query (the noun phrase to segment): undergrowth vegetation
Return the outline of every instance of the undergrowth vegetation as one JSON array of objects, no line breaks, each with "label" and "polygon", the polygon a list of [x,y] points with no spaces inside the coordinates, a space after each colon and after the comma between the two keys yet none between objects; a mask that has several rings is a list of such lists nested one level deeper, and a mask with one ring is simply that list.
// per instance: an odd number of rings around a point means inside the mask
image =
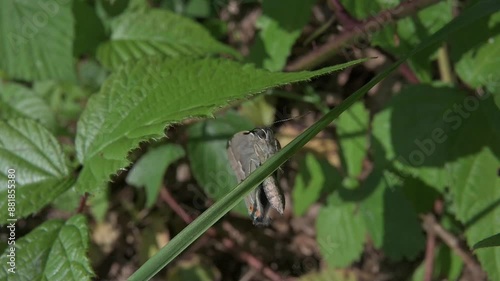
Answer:
[{"label": "undergrowth vegetation", "polygon": [[[500,2],[495,0],[369,0],[359,1],[337,0],[134,0],[122,1],[100,0],[8,0],[0,2],[0,166],[1,280],[279,280],[500,280]],[[242,182],[238,183],[226,154],[226,143],[236,132],[271,126],[283,148]],[[242,199],[276,170],[286,203],[284,215],[272,214],[272,224],[266,228],[253,227]]]}]

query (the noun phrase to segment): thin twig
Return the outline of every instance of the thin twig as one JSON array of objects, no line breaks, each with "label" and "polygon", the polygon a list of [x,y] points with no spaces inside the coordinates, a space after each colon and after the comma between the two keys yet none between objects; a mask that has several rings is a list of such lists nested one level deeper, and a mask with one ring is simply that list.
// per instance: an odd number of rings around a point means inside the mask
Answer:
[{"label": "thin twig", "polygon": [[[427,237],[425,257],[424,262],[425,260],[424,275],[424,281],[431,281],[432,279],[434,268],[435,253],[436,245],[436,236],[435,232],[430,228],[427,232]],[[443,200],[439,198],[434,203],[434,213],[439,217],[443,214]]]},{"label": "thin twig", "polygon": [[419,84],[420,82],[419,78],[416,75],[410,67],[405,63],[404,63],[399,67],[399,71],[402,76],[411,84]]},{"label": "thin twig", "polygon": [[424,276],[424,281],[431,281],[432,279],[433,272],[434,266],[434,260],[436,241],[436,236],[434,231],[429,231],[427,232],[426,243],[425,260],[424,269],[425,267]]},{"label": "thin twig", "polygon": [[448,54],[447,44],[442,44],[442,45],[438,50],[437,62],[441,80],[445,83],[450,83],[448,84],[454,83],[454,79],[449,57]]},{"label": "thin twig", "polygon": [[363,21],[352,28],[343,32],[336,36],[331,37],[324,45],[320,46],[309,53],[289,63],[285,69],[288,71],[297,71],[312,68],[320,64],[328,59],[336,53],[347,44],[352,43],[365,35],[373,34],[381,29],[390,22],[396,21],[403,18],[414,14],[423,9],[442,0],[409,0],[392,9],[385,10],[375,16]]},{"label": "thin twig", "polygon": [[449,232],[440,225],[432,214],[429,214],[422,216],[424,229],[428,232],[433,232],[438,237],[457,255],[461,258],[465,265],[469,270],[474,277],[473,280],[485,280],[486,276],[481,267],[477,264],[472,255],[467,252],[460,247],[459,241],[453,234]]},{"label": "thin twig", "polygon": [[88,197],[88,195],[90,194],[86,193],[80,198],[80,202],[78,208],[76,212],[77,213],[79,214],[83,212],[86,206],[86,204]]},{"label": "thin twig", "polygon": [[172,210],[187,224],[191,223],[194,219],[181,207],[173,197],[169,190],[165,187],[163,186],[160,191],[160,195],[163,201],[165,201]]}]

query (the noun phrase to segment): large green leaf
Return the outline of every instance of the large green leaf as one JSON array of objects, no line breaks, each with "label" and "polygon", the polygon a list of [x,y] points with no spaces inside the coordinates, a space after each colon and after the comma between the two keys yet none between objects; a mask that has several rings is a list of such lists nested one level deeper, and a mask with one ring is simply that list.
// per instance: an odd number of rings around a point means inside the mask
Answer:
[{"label": "large green leaf", "polygon": [[260,30],[250,51],[249,61],[255,63],[260,67],[273,71],[279,71],[284,67],[287,59],[296,40],[300,35],[303,27],[307,24],[310,16],[312,7],[317,0],[291,0],[287,1],[287,7],[283,10],[283,2],[279,0],[267,0],[262,3],[263,13],[256,23],[257,26]]},{"label": "large green leaf", "polygon": [[77,215],[64,222],[61,220],[52,220],[45,222],[27,235],[15,241],[15,246],[14,244],[7,248],[1,256],[5,257],[12,252],[9,251],[14,247],[16,271],[14,275],[7,271],[9,267],[4,263],[1,268],[0,275],[0,280],[73,280],[77,281],[84,280],[91,280],[93,274],[89,259],[86,254],[88,249],[89,240],[87,223],[84,215]]},{"label": "large green leaf", "polygon": [[48,105],[45,100],[44,100],[30,89],[18,84],[12,83],[0,83],[0,116],[2,119],[27,118],[38,121],[48,129],[53,131],[56,127],[54,114]]},{"label": "large green leaf", "polygon": [[376,247],[382,248],[386,255],[393,260],[400,260],[404,258],[412,260],[423,250],[425,241],[416,211],[406,197],[401,186],[396,185],[388,179],[390,172],[377,170],[371,174],[364,184],[363,189],[368,190],[373,190],[372,194],[364,201],[362,202],[361,211],[367,227],[367,231],[370,235]]},{"label": "large green leaf", "polygon": [[222,53],[226,53],[238,57],[239,55],[236,51],[212,38],[209,32],[196,22],[166,10],[152,10],[142,13],[126,13],[115,20],[112,25],[112,33],[111,40],[101,45],[98,50],[97,56],[100,61],[106,66],[114,69],[125,62],[151,56],[160,55],[170,57],[177,57],[202,56],[207,54]]},{"label": "large green leaf", "polygon": [[73,24],[74,20],[71,9],[71,1],[64,0],[60,1],[40,1],[21,0],[17,1],[0,1],[0,30],[3,37],[0,41],[0,66],[10,77],[25,80],[46,80],[50,79],[67,80],[74,80],[75,76],[72,52],[74,35]]},{"label": "large green leaf", "polygon": [[139,142],[154,137],[161,137],[166,125],[194,116],[211,116],[213,111],[233,100],[249,97],[268,88],[308,79],[356,64],[365,60],[360,60],[311,72],[281,73],[271,73],[267,71],[256,69],[249,65],[242,65],[228,60],[208,59],[145,59],[127,65],[109,77],[102,87],[101,92],[90,99],[78,123],[76,146],[79,161],[84,165],[78,181],[78,186],[81,191],[95,191],[102,187],[112,174],[130,163],[126,158],[129,150],[136,147]]},{"label": "large green leaf", "polygon": [[[236,133],[240,131],[253,129],[252,123],[234,112],[229,112],[225,115],[216,119],[208,119],[192,125],[188,128],[189,140],[187,146],[192,173],[201,187],[210,198],[217,200],[221,198],[231,190],[237,183],[235,173],[230,166],[227,153],[227,141]],[[234,210],[246,216],[248,212],[243,201]]]},{"label": "large green leaf", "polygon": [[164,174],[168,166],[185,155],[183,148],[181,146],[173,144],[167,144],[154,148],[153,148],[143,155],[130,171],[126,179],[127,183],[139,187],[144,187],[146,191],[146,207],[151,208],[156,201],[162,184]]},{"label": "large green leaf", "polygon": [[397,69],[407,58],[446,39],[452,33],[459,31],[477,20],[489,15],[494,11],[500,8],[500,2],[493,0],[487,0],[481,2],[465,11],[458,17],[434,34],[405,56],[393,64],[386,70],[376,76],[337,107],[327,113],[319,120],[261,166],[242,182],[189,225],[154,256],[150,259],[131,276],[128,280],[149,280],[165,266],[176,257],[233,207],[248,193],[259,184],[302,147],[328,125],[344,111],[351,106],[371,88]]},{"label": "large green leaf", "polygon": [[418,178],[429,185],[443,190],[449,182],[445,164],[449,156],[449,146],[453,141],[457,131],[462,124],[464,120],[457,108],[462,105],[466,95],[454,88],[441,86],[417,85],[404,88],[399,95],[392,99],[385,109],[375,116],[373,124],[373,136],[380,142],[382,150],[375,151],[375,162],[389,164],[399,168],[407,175]]},{"label": "large green leaf", "polygon": [[346,113],[340,116],[336,122],[336,126],[339,137],[339,141],[341,149],[343,163],[347,173],[349,176],[354,178],[360,175],[363,167],[363,161],[367,153],[368,139],[367,133],[369,118],[369,113],[365,108],[362,102],[358,102],[346,111]]},{"label": "large green leaf", "polygon": [[[0,224],[6,223],[7,219],[24,217],[42,208],[70,187],[73,181],[66,164],[65,157],[58,142],[52,134],[40,124],[30,119],[15,119],[6,121],[0,121],[0,196],[3,198],[15,193],[15,210],[12,214],[7,212],[8,200],[0,200],[0,207]],[[15,189],[14,193],[8,187],[7,183],[9,179],[14,181]]]},{"label": "large green leaf", "polygon": [[346,267],[359,258],[363,250],[365,238],[366,229],[362,214],[359,211],[355,203],[349,202],[342,202],[339,198],[337,194],[333,194],[328,200],[327,206],[323,207],[319,212],[316,223],[317,240],[322,256],[331,267]]}]

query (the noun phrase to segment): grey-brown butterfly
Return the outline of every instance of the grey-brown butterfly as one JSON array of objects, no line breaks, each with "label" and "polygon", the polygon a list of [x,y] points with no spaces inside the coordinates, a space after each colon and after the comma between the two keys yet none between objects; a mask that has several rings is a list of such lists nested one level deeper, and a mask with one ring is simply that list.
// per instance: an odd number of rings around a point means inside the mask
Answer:
[{"label": "grey-brown butterfly", "polygon": [[[250,131],[237,132],[228,143],[227,151],[229,160],[232,168],[239,182],[243,181],[247,177],[268,159],[280,150],[281,146],[275,137],[273,131],[269,128],[257,128]],[[255,189],[248,194],[245,198],[246,206],[254,225],[259,226],[268,226],[271,221],[269,216],[269,212],[271,208],[275,209],[278,213],[283,214],[285,203],[283,194],[277,183],[277,172],[267,178]]]}]

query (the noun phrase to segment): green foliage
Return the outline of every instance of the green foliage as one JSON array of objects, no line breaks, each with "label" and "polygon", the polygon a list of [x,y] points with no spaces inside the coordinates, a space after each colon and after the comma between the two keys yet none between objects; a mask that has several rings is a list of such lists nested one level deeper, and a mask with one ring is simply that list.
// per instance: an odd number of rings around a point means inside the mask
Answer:
[{"label": "green foliage", "polygon": [[[383,28],[379,31],[374,33],[370,33],[372,45],[379,46],[397,56],[402,56],[406,54],[430,35],[436,32],[452,19],[452,2],[448,1],[443,1],[424,9],[414,16],[401,19],[396,23],[384,24]],[[393,8],[406,1],[400,0],[381,0],[369,1],[370,3],[355,1],[341,0],[345,7],[356,18],[363,19],[375,15],[381,11],[389,8]],[[408,63],[420,80],[427,82],[432,82],[431,70],[432,62],[431,55],[436,49],[436,45],[433,48],[409,58]],[[355,42],[362,47],[365,42]],[[398,16],[397,9],[394,15]]]},{"label": "green foliage", "polygon": [[367,226],[368,233],[372,239],[375,246],[383,249],[389,258],[393,260],[400,260],[404,258],[412,260],[424,249],[424,236],[422,232],[416,211],[403,192],[402,187],[394,184],[390,179],[392,175],[388,172],[374,171],[365,182],[361,190],[370,191],[372,192],[364,201],[361,206],[364,220]]},{"label": "green foliage", "polygon": [[[126,179],[128,184],[138,187],[144,187],[146,191],[146,207],[151,208],[156,201],[162,184],[164,174],[168,166],[176,161],[186,154],[181,146],[172,144],[167,144],[151,149],[141,157],[130,171]],[[155,167],[155,169],[151,169],[151,167]]]},{"label": "green foliage", "polygon": [[[293,216],[302,216],[312,205],[322,204],[316,221],[317,244],[323,259],[332,268],[347,267],[359,260],[368,240],[391,261],[420,263],[426,238],[418,215],[433,212],[437,198],[447,198],[440,224],[458,236],[464,237],[490,280],[500,280],[499,216],[500,191],[500,86],[498,62],[500,46],[500,2],[493,0],[472,1],[452,20],[452,1],[442,1],[413,15],[389,24],[355,45],[366,43],[382,48],[388,57],[400,58],[330,111],[319,89],[331,78],[308,85],[308,95],[297,97],[284,88],[277,97],[270,89],[307,80],[367,61],[362,59],[317,70],[291,73],[277,72],[285,67],[288,57],[303,54],[305,47],[295,49],[305,27],[312,28],[310,11],[317,1],[288,1],[284,10],[283,1],[271,0],[262,2],[262,14],[257,22],[258,31],[245,64],[218,55],[242,58],[237,51],[214,38],[212,33],[237,47],[239,34],[229,27],[236,19],[224,2],[203,0],[156,1],[35,1],[21,0],[0,2],[0,199],[0,224],[22,226],[14,245],[1,244],[4,258],[15,246],[18,275],[9,275],[4,263],[0,276],[1,280],[90,280],[94,274],[87,255],[89,226],[84,216],[79,214],[64,220],[39,221],[54,214],[45,206],[51,205],[66,214],[82,208],[97,222],[104,222],[116,186],[123,183],[128,168],[128,184],[145,187],[146,205],[156,218],[158,205],[154,206],[166,169],[186,153],[194,179],[207,196],[216,202],[161,249],[131,276],[129,280],[147,280],[172,261],[230,210],[247,215],[241,199],[335,120],[340,159],[339,171],[318,155],[309,153],[301,161],[292,187]],[[272,103],[283,98],[310,103],[326,114],[238,185],[227,160],[226,142],[236,132],[250,129],[255,125],[232,110],[220,115],[219,109],[250,99],[254,103],[243,110],[261,125],[271,123],[277,110]],[[377,112],[371,112],[371,97],[363,102],[358,100],[369,90],[397,69],[406,60],[422,84],[405,86]],[[439,246],[435,257],[434,278],[459,279],[463,263],[445,244]],[[137,147],[147,147],[149,140],[163,138],[165,128],[194,118],[200,119],[180,131],[182,146],[170,144],[152,148],[131,166]],[[402,1],[342,1],[348,11],[358,19],[365,19]],[[198,263],[169,271],[169,278],[212,280],[216,274]],[[435,52],[438,48],[446,54],[456,77],[445,84],[437,80]],[[303,280],[347,280],[333,270]],[[138,213],[134,202],[121,202],[134,215]],[[413,274],[413,280],[420,280],[424,270],[421,265]],[[254,9],[260,1],[246,1],[241,7]],[[29,224],[19,222],[32,214]],[[365,174],[368,162],[374,167]],[[254,118],[263,111],[267,116]],[[230,13],[230,21],[221,20]]]},{"label": "green foliage", "polygon": [[331,166],[325,159],[319,159],[309,152],[303,160],[300,167],[299,172],[296,176],[292,194],[294,213],[297,217],[303,215],[310,206],[319,199],[322,193],[330,192],[337,188],[339,188],[341,184],[341,177],[336,168]]},{"label": "green foliage", "polygon": [[1,1],[0,6],[0,30],[2,30],[2,40],[0,40],[0,67],[10,78],[24,80],[45,80],[52,79],[74,81],[75,77],[75,68],[72,55],[74,34],[74,30],[66,27],[73,25],[74,21],[71,10],[71,1],[38,1],[34,3],[29,0],[21,0],[19,1]]},{"label": "green foliage", "polygon": [[[94,275],[90,265],[90,262],[86,255],[89,244],[88,227],[85,217],[81,215],[77,215],[65,221],[61,220],[49,220],[42,224],[29,234],[17,240],[11,247],[15,248],[15,259],[18,266],[15,274],[8,273],[5,265],[0,272],[0,279],[7,280],[91,280]],[[9,246],[2,254],[4,258],[11,250]]]},{"label": "green foliage", "polygon": [[[7,121],[0,121],[0,177],[1,181],[0,192],[1,198],[7,198],[10,190],[15,190],[15,211],[7,211],[8,200],[0,200],[0,223],[4,224],[9,219],[21,218],[37,211],[49,203],[70,187],[74,181],[67,166],[65,157],[59,144],[53,135],[41,125],[30,119],[11,119]],[[8,180],[14,180],[13,184],[16,189],[9,189],[7,184]]]},{"label": "green foliage", "polygon": [[310,12],[315,0],[293,0],[287,1],[287,13],[283,13],[283,2],[279,0],[268,0],[263,3],[263,13],[256,23],[260,31],[250,51],[249,61],[254,63],[258,66],[273,71],[278,71],[283,68],[290,53],[293,45],[300,34],[303,27],[308,21],[310,16]]},{"label": "green foliage", "polygon": [[[402,90],[401,94],[392,99],[384,110],[375,116],[373,124],[373,135],[376,142],[380,144],[380,148],[375,151],[375,161],[383,165],[400,167],[403,173],[419,179],[431,186],[443,191],[449,182],[446,178],[447,172],[444,164],[450,155],[448,143],[453,142],[456,137],[456,133],[464,121],[460,114],[458,106],[463,103],[464,93],[456,89],[445,86],[417,85],[408,87]],[[421,113],[425,107],[425,114]],[[417,108],[415,104],[421,105]]]},{"label": "green foliage", "polygon": [[39,122],[45,127],[53,131],[56,126],[56,120],[53,112],[45,100],[34,93],[31,89],[15,83],[0,83],[0,108],[4,109],[0,113],[1,119],[14,118],[29,118]]},{"label": "green foliage", "polygon": [[344,114],[339,117],[336,123],[337,131],[339,139],[344,167],[348,176],[355,177],[361,173],[363,166],[363,161],[366,157],[367,143],[368,138],[367,134],[369,118],[369,113],[361,102],[359,102],[354,105]]},{"label": "green foliage", "polygon": [[[205,193],[212,199],[218,200],[230,191],[237,183],[236,176],[230,166],[226,149],[228,140],[236,133],[241,131],[254,129],[252,123],[234,112],[229,112],[226,114],[216,119],[208,119],[192,125],[188,128],[189,140],[187,146],[189,158],[193,175],[203,188]],[[235,211],[247,217],[248,212],[243,201],[235,207]]]},{"label": "green foliage", "polygon": [[357,279],[356,275],[354,273],[350,272],[343,272],[336,269],[330,268],[326,268],[318,272],[316,272],[310,273],[302,276],[297,280],[302,281],[356,281]]},{"label": "green foliage", "polygon": [[[457,217],[468,227],[465,232],[469,245],[473,245],[481,241],[486,237],[494,235],[498,233],[498,218],[500,215],[500,208],[498,208],[500,201],[500,179],[498,176],[498,167],[500,167],[500,159],[493,152],[490,148],[485,147],[475,154],[460,159],[452,164],[452,174],[454,187],[451,191],[454,198]],[[489,278],[495,280],[500,278],[499,258],[500,254],[500,247],[479,248],[476,252],[483,267],[488,273]],[[497,137],[495,141],[497,150],[499,147],[500,139]]]},{"label": "green foliage", "polygon": [[215,53],[225,53],[238,57],[240,56],[237,52],[213,39],[208,31],[194,21],[164,10],[151,10],[151,11],[140,13],[127,13],[112,21],[112,29],[111,40],[101,45],[98,50],[97,56],[101,63],[109,68],[115,69],[124,63],[130,61],[134,61],[151,56],[182,57],[202,56]]},{"label": "green foliage", "polygon": [[[462,32],[455,34],[451,39],[451,43],[457,47],[451,50],[451,57],[455,65],[456,71],[459,77],[469,85],[473,87],[485,87],[489,91],[498,93],[500,90],[500,84],[498,77],[500,77],[500,72],[495,66],[498,61],[500,45],[500,13],[498,12],[475,23]],[[475,30],[481,30],[481,32],[475,32]]]},{"label": "green foliage", "polygon": [[362,252],[364,244],[366,228],[361,214],[357,208],[356,204],[348,202],[342,202],[342,200],[335,194],[328,198],[327,206],[321,209],[316,221],[317,239],[322,255],[328,264],[334,267],[345,267],[349,265],[355,260],[357,260]]},{"label": "green foliage", "polygon": [[500,234],[495,234],[495,235],[488,237],[474,244],[473,248],[476,249],[484,248],[489,247],[496,247],[500,246]]}]

